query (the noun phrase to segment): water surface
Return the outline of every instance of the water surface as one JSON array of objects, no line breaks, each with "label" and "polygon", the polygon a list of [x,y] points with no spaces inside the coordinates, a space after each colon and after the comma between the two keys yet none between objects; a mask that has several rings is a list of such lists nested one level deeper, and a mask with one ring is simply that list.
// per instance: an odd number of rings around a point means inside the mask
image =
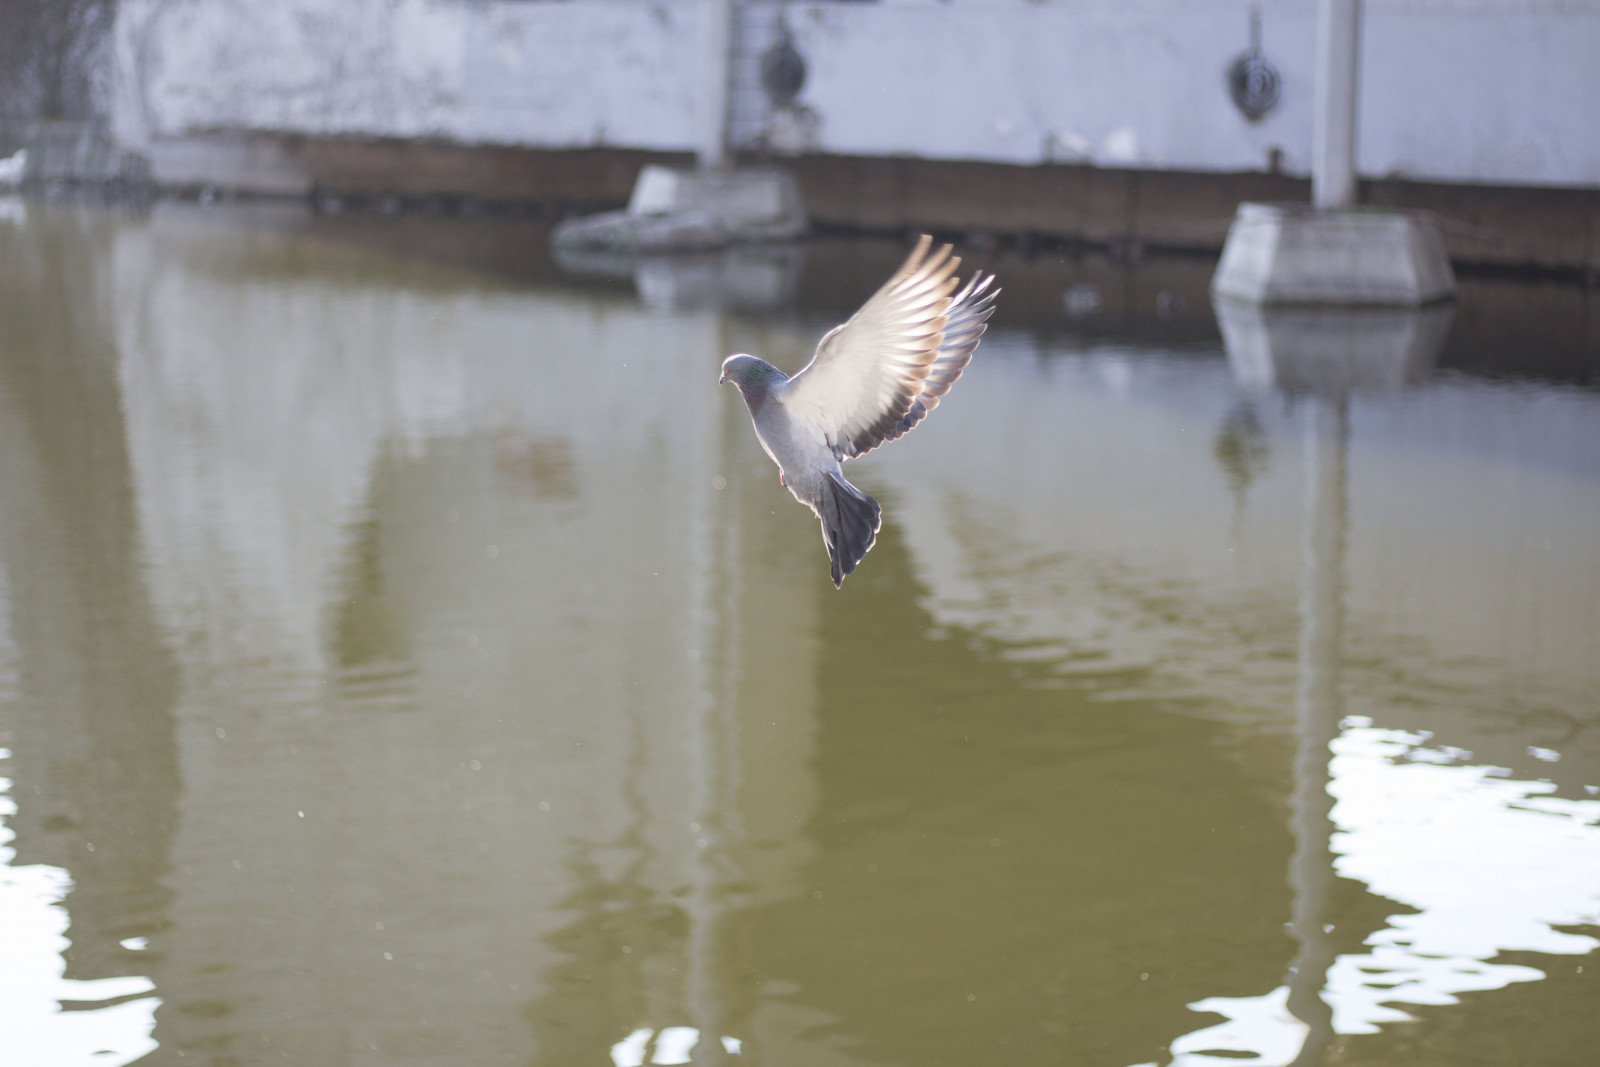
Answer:
[{"label": "water surface", "polygon": [[726,261],[551,264],[536,222],[311,217],[295,207],[126,213],[8,201],[0,225],[0,1049],[15,1063],[789,1065],[1590,1063],[1600,1028],[1600,419],[1593,298],[1563,287],[1467,281],[1459,308],[1419,319],[1263,322],[1210,309],[1204,261],[1108,262],[970,251],[999,270],[1008,293],[971,370],[926,428],[851,468],[887,510],[879,545],[838,593],[813,519],[785,494],[716,367],[728,351],[754,351],[791,370],[903,252],[894,241],[834,241]]}]

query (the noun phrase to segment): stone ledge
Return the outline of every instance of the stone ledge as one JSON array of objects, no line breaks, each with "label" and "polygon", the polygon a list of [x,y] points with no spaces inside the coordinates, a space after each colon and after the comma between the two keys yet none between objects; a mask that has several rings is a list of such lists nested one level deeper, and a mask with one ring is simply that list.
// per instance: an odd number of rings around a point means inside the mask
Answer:
[{"label": "stone ledge", "polygon": [[[1294,177],[1257,172],[1217,173],[1120,169],[1061,163],[1030,166],[926,159],[814,154],[788,158],[783,165],[797,179],[811,224],[820,227],[896,232],[1022,234],[1084,242],[1213,254],[1220,249],[1239,202],[1309,201],[1309,182]],[[272,132],[199,131],[160,139],[150,148],[159,185],[259,192],[425,200],[432,198],[537,204],[547,215],[624,206],[643,165],[692,166],[690,154],[618,148],[537,148],[444,141],[318,136]],[[1600,189],[1449,184],[1387,178],[1361,181],[1362,203],[1428,213],[1437,218],[1449,252],[1456,265],[1547,272],[1600,280]]]}]

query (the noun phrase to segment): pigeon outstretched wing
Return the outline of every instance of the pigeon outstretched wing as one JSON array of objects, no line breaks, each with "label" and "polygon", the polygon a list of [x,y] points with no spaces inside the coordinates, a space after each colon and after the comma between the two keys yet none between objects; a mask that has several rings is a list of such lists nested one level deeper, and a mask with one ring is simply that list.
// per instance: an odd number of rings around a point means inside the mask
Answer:
[{"label": "pigeon outstretched wing", "polygon": [[957,293],[959,260],[947,244],[929,256],[931,237],[924,236],[899,270],[849,320],[824,336],[811,362],[789,381],[783,405],[821,429],[837,460],[851,459],[903,434],[927,416],[966,367],[986,327],[998,290],[989,290],[994,277],[977,275]]}]

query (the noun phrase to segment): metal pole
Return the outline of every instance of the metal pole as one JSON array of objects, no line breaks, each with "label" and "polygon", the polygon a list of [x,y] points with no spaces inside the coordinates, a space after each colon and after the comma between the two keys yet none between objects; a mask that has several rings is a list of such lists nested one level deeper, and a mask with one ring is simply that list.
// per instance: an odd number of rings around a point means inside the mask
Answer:
[{"label": "metal pole", "polygon": [[1312,157],[1313,206],[1320,211],[1347,208],[1356,204],[1356,129],[1361,9],[1361,0],[1319,0],[1318,9]]},{"label": "metal pole", "polygon": [[733,0],[704,0],[704,20],[705,62],[703,66],[701,132],[698,156],[701,170],[723,170],[728,166],[727,126],[731,64]]}]

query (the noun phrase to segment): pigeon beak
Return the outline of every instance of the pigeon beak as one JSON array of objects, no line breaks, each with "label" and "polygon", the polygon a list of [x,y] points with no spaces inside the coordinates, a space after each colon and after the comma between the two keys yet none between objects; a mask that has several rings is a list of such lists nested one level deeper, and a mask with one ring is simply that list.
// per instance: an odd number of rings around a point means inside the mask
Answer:
[{"label": "pigeon beak", "polygon": [[723,371],[719,378],[719,384],[725,384],[728,380],[728,375],[726,371]]}]

